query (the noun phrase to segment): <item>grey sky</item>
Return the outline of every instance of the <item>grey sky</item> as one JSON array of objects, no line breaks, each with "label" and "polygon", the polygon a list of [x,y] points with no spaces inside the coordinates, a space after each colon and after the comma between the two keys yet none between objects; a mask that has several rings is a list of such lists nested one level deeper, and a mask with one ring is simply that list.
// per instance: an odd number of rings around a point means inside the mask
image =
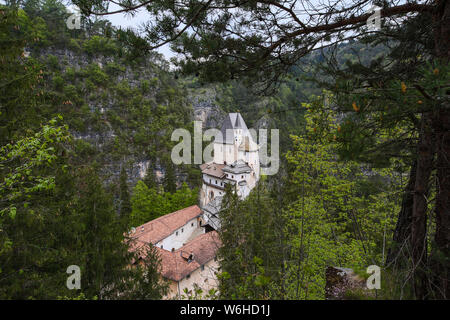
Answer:
[{"label": "grey sky", "polygon": [[[123,28],[132,27],[130,28],[138,29],[140,25],[144,22],[148,21],[149,16],[145,8],[143,8],[138,10],[134,16],[132,16],[129,14],[116,14],[105,16],[104,18],[108,19],[113,25],[117,27],[121,26]],[[166,45],[156,50],[164,55],[167,60],[176,55],[170,50],[169,45]],[[111,11],[117,10],[120,8],[114,4],[109,7]]]}]

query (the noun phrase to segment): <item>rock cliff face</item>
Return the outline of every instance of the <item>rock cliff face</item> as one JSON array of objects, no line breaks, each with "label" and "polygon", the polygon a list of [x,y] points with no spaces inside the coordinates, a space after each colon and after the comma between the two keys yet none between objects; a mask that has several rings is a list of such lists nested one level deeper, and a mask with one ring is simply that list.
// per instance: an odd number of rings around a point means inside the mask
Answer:
[{"label": "rock cliff face", "polygon": [[[137,87],[145,80],[149,81],[157,76],[157,69],[153,64],[149,63],[136,68],[126,66],[118,72],[111,72],[111,68],[115,63],[115,57],[102,55],[92,56],[82,52],[76,52],[67,48],[48,48],[31,54],[46,64],[49,69],[55,69],[48,75],[51,82],[60,77],[64,80],[64,88],[60,94],[64,95],[66,88],[71,85],[75,86],[79,97],[83,100],[81,108],[89,109],[85,114],[73,114],[79,108],[71,101],[73,110],[63,110],[63,117],[70,122],[74,120],[80,121],[86,124],[81,128],[70,126],[71,132],[75,139],[84,141],[91,145],[98,156],[98,160],[102,166],[102,170],[107,182],[116,182],[122,166],[126,167],[130,184],[135,184],[137,180],[143,177],[150,163],[149,159],[142,151],[130,144],[126,154],[111,154],[111,150],[118,136],[126,133],[131,141],[133,137],[133,131],[124,132],[120,126],[111,123],[111,114],[116,109],[119,102],[115,97],[114,87],[108,86],[94,82],[94,86],[87,89],[86,83],[92,79],[83,78],[78,81],[67,75],[74,73],[76,75],[93,66],[97,66],[99,71],[108,75],[108,84],[126,82],[131,90]],[[157,90],[143,94],[145,99],[153,99]],[[97,117],[100,121],[91,121],[92,116]]]},{"label": "rock cliff face", "polygon": [[[171,146],[177,143],[170,141],[172,131],[177,128],[189,127],[193,120],[203,121],[203,129],[220,128],[227,114],[219,104],[218,90],[212,85],[192,87],[173,77],[161,57],[154,55],[143,61],[130,63],[116,54],[89,54],[80,49],[74,50],[67,48],[48,47],[39,51],[31,51],[31,56],[40,60],[45,67],[48,88],[55,101],[53,112],[60,112],[68,123],[73,136],[89,150],[90,163],[94,160],[99,164],[106,183],[116,185],[123,165],[127,172],[129,185],[134,186],[152,167],[158,180],[162,183],[165,173],[165,164],[170,158]],[[176,166],[175,172],[178,185],[187,179],[189,171],[195,170],[193,166]],[[254,123],[256,129],[268,127],[271,120],[264,117]]]},{"label": "rock cliff face", "polygon": [[216,128],[220,129],[222,123],[226,116],[226,114],[222,108],[216,103],[217,94],[214,88],[204,88],[191,92],[189,98],[190,103],[192,104],[194,116],[194,120],[203,122],[203,129]]},{"label": "rock cliff face", "polygon": [[351,269],[347,268],[331,267],[327,267],[326,274],[325,299],[330,300],[352,300],[364,298],[365,299],[372,297],[373,294],[366,288],[366,281],[359,276]]},{"label": "rock cliff face", "polygon": [[[203,121],[205,129],[219,126],[225,114],[215,103],[215,89],[200,89],[192,90],[189,96],[179,83],[173,79],[168,70],[161,66],[165,63],[157,56],[136,65],[127,65],[114,56],[96,55],[94,56],[64,48],[47,48],[43,50],[32,52],[31,55],[44,63],[47,67],[49,84],[54,91],[54,95],[70,103],[62,112],[64,119],[69,121],[71,132],[75,138],[88,144],[97,162],[101,164],[106,183],[117,183],[121,167],[125,165],[130,185],[134,185],[139,179],[143,178],[149,168],[153,168],[156,176],[161,183],[165,172],[162,156],[170,157],[170,137],[173,129],[186,126],[193,120]],[[176,179],[179,184],[187,178],[183,169],[176,167]],[[58,87],[51,85],[60,79],[61,83]]]}]

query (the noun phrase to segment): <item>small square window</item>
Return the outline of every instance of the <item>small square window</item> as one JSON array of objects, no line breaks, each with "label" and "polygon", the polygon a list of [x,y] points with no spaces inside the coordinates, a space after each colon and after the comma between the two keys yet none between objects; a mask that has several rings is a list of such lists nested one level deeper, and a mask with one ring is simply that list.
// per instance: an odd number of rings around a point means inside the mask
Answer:
[{"label": "small square window", "polygon": [[191,227],[194,227],[194,223],[191,223]]}]

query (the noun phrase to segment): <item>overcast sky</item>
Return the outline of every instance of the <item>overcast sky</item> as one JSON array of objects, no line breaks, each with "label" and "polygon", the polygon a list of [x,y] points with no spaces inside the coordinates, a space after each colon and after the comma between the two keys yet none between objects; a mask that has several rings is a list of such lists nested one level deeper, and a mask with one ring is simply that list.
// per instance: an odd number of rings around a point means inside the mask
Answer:
[{"label": "overcast sky", "polygon": [[[102,17],[109,20],[114,26],[119,27],[125,28],[130,27],[136,29],[144,22],[148,21],[149,16],[145,8],[143,8],[138,10],[134,16],[127,14],[115,14]],[[156,50],[164,55],[167,60],[176,55],[170,50],[169,45],[166,45]],[[120,8],[116,5],[112,4],[110,7],[110,11],[114,11]]]}]

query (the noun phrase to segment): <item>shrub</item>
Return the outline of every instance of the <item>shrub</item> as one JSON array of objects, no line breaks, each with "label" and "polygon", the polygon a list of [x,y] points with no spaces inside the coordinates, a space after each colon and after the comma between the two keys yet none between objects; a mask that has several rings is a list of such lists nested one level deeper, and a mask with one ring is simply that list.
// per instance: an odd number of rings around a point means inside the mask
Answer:
[{"label": "shrub", "polygon": [[73,38],[71,39],[70,40],[68,46],[70,50],[74,51],[75,52],[81,52],[81,48],[82,49],[80,44],[78,40]]},{"label": "shrub", "polygon": [[57,57],[53,55],[50,54],[47,58],[47,63],[50,69],[55,70],[59,70],[60,68],[59,61]]},{"label": "shrub", "polygon": [[116,63],[112,62],[113,63],[108,63],[105,68],[106,69],[106,73],[114,76],[119,74],[125,71],[125,67],[122,66]]},{"label": "shrub", "polygon": [[117,47],[115,43],[111,40],[110,39],[99,36],[93,36],[92,38],[85,41],[83,45],[83,50],[84,48],[85,52],[91,55],[96,55],[100,54],[107,55],[115,55],[117,52]]},{"label": "shrub", "polygon": [[65,79],[69,81],[75,81],[76,77],[76,73],[74,68],[73,67],[69,67],[65,70],[64,77]]},{"label": "shrub", "polygon": [[92,64],[88,67],[87,71],[87,75],[89,80],[91,80],[94,84],[101,85],[106,85],[109,79],[107,74],[96,64]]},{"label": "shrub", "polygon": [[64,81],[62,77],[58,75],[56,75],[55,77],[54,75],[52,82],[53,80],[53,85],[56,90],[61,91],[62,91],[64,85]]},{"label": "shrub", "polygon": [[63,91],[66,97],[70,100],[74,101],[78,99],[78,95],[76,87],[73,85],[69,84],[64,87]]}]

